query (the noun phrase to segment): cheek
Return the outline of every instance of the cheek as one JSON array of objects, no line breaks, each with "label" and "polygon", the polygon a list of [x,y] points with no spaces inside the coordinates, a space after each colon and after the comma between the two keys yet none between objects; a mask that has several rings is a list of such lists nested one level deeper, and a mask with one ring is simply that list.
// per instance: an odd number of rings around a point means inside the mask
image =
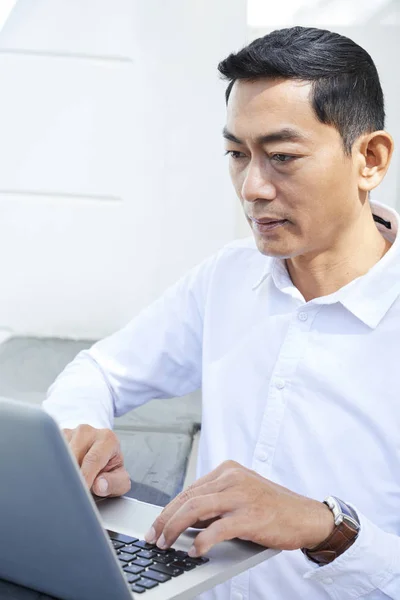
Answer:
[{"label": "cheek", "polygon": [[322,155],[319,161],[314,161],[313,170],[310,177],[314,174],[315,178],[314,188],[316,186],[327,195],[334,196],[348,196],[354,180],[354,170],[352,160],[343,155],[342,151],[331,152],[327,152]]},{"label": "cheek", "polygon": [[243,172],[240,171],[237,167],[237,166],[231,164],[230,162],[229,169],[229,173],[231,181],[238,197],[240,198],[241,202],[243,202],[241,196],[241,191],[243,186],[244,176]]},{"label": "cheek", "polygon": [[341,169],[337,168],[331,164],[327,165],[325,161],[318,162],[313,160],[287,177],[282,177],[277,186],[280,192],[281,199],[287,203],[288,208],[293,210],[300,218],[302,214],[305,218],[314,215],[334,213],[337,209],[338,204],[337,200],[343,195],[343,189],[348,190],[348,175],[342,165]]},{"label": "cheek", "polygon": [[323,171],[314,173],[312,177],[302,178],[288,186],[286,198],[288,205],[288,213],[294,216],[296,234],[302,238],[307,239],[310,244],[324,244],[324,241],[331,240],[336,233],[347,221],[351,213],[350,205],[352,201],[349,195],[349,185],[345,175],[343,180],[329,172],[325,173]]}]

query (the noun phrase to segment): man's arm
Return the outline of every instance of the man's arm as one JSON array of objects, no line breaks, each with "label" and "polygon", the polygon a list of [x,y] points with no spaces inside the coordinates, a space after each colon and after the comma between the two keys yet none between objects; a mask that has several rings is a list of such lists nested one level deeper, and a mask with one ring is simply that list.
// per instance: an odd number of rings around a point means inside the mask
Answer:
[{"label": "man's arm", "polygon": [[[130,483],[124,468],[118,440],[112,430],[114,416],[120,416],[152,399],[182,396],[201,387],[203,318],[208,288],[217,255],[205,261],[186,275],[121,330],[80,353],[64,370],[49,389],[46,399],[43,404],[44,409],[53,416],[62,428],[90,489],[99,495],[118,495],[128,491]],[[105,491],[100,490],[105,480],[109,485]]]},{"label": "man's arm", "polygon": [[64,370],[49,389],[43,408],[54,417],[63,428],[73,428],[84,423],[97,427],[112,427],[114,416],[120,416],[152,399],[182,396],[201,387],[203,314],[208,286],[216,257],[212,257],[193,269],[121,330],[95,344],[88,350],[82,351]]},{"label": "man's arm", "polygon": [[[293,551],[302,548],[313,548],[331,535],[334,525],[333,514],[324,503],[298,494],[229,459],[184,490],[163,509],[145,536],[148,543],[156,543],[159,548],[166,549],[172,546],[181,533],[191,526],[203,529],[194,539],[189,555],[194,557],[206,554],[217,543],[237,537],[255,542],[269,548]],[[400,536],[384,531],[372,523],[354,507],[360,519],[360,532],[353,545],[331,563],[321,567],[310,561],[313,569],[303,576],[316,581],[332,600],[388,600],[400,600]]]},{"label": "man's arm", "polygon": [[400,537],[382,530],[363,515],[354,507],[360,519],[360,534],[354,543],[349,549],[330,564],[320,567],[309,561],[312,570],[306,573],[304,577],[319,582],[332,600],[352,600],[358,598],[362,598],[366,600],[400,600]]}]

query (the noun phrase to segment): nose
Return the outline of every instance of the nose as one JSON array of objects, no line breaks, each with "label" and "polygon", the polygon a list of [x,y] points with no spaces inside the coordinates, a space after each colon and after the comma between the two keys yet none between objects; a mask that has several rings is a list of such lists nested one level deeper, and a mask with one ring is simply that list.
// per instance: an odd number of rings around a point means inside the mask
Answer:
[{"label": "nose", "polygon": [[251,202],[262,199],[267,200],[274,200],[276,196],[276,189],[271,180],[268,167],[264,164],[262,164],[258,161],[251,161],[248,165],[242,185],[241,194],[244,201]]}]

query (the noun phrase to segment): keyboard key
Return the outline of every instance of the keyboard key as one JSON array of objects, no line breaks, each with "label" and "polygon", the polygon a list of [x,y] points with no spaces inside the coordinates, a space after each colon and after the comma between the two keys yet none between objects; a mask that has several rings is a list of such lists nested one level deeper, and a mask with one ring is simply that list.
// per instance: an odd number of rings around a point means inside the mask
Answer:
[{"label": "keyboard key", "polygon": [[123,569],[124,571],[135,575],[143,572],[144,570],[144,568],[139,566],[136,566],[132,564],[132,565],[127,566],[123,567]]},{"label": "keyboard key", "polygon": [[119,552],[121,553],[117,554],[117,558],[122,562],[128,563],[128,562],[132,561],[133,558],[132,555],[123,552]]},{"label": "keyboard key", "polygon": [[168,549],[162,550],[157,547],[154,547],[154,551],[159,555],[164,555],[171,554],[175,552],[175,549],[172,548]]},{"label": "keyboard key", "polygon": [[150,560],[138,557],[131,557],[134,558],[134,559],[132,563],[134,565],[138,565],[143,567],[147,567],[151,565],[152,563],[152,561]]},{"label": "keyboard key", "polygon": [[188,557],[188,553],[184,551],[175,550],[175,556],[178,558],[183,559]]},{"label": "keyboard key", "polygon": [[141,577],[139,581],[135,583],[137,584],[136,585],[140,586],[146,589],[151,589],[157,586],[159,584],[155,581],[150,579],[144,578],[146,577]]},{"label": "keyboard key", "polygon": [[122,552],[127,553],[132,555],[136,554],[141,551],[140,550],[138,547],[131,545],[127,545],[129,546],[124,546],[121,550]]},{"label": "keyboard key", "polygon": [[125,573],[125,577],[128,583],[130,584],[134,583],[140,579],[140,576],[138,575],[134,575],[129,573]]},{"label": "keyboard key", "polygon": [[170,564],[174,560],[172,555],[164,555],[158,556],[157,554],[155,557],[154,555],[153,561],[156,562],[160,564]]},{"label": "keyboard key", "polygon": [[135,584],[131,586],[131,590],[136,593],[140,594],[145,592],[145,589],[142,587],[140,587]]},{"label": "keyboard key", "polygon": [[117,550],[125,546],[124,545],[124,544],[120,542],[114,541],[112,541],[113,548]]},{"label": "keyboard key", "polygon": [[192,557],[188,557],[188,558],[184,560],[191,562],[197,566],[207,563],[210,559],[206,557],[198,557],[196,558]]},{"label": "keyboard key", "polygon": [[127,535],[112,531],[107,531],[108,534],[111,540],[112,540],[126,544],[131,544],[139,540],[137,539],[139,538],[132,537]]},{"label": "keyboard key", "polygon": [[146,572],[146,577],[159,582],[162,583],[170,580],[171,578],[170,576],[163,573],[158,572],[154,570],[148,569]]},{"label": "keyboard key", "polygon": [[148,559],[153,559],[156,555],[157,554],[153,551],[149,550],[143,550],[137,551],[140,549],[136,548],[137,553],[137,557]]},{"label": "keyboard key", "polygon": [[181,560],[177,560],[170,564],[172,565],[169,566],[174,566],[174,567],[183,569],[185,571],[189,571],[195,568],[196,568],[197,565]]},{"label": "keyboard key", "polygon": [[142,549],[147,550],[151,550],[155,548],[156,548],[155,544],[150,544],[143,540],[139,540],[141,541],[136,541],[132,542],[134,545]]},{"label": "keyboard key", "polygon": [[168,566],[156,563],[152,565],[152,569],[159,572],[175,577],[180,575],[183,574],[183,570],[176,567],[172,565]]}]

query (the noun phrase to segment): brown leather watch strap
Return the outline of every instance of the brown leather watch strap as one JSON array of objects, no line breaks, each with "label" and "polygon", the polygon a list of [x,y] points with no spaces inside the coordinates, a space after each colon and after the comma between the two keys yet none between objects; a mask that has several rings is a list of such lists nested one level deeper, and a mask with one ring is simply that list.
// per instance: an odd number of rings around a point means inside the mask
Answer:
[{"label": "brown leather watch strap", "polygon": [[338,499],[336,499],[344,509],[348,515],[344,514],[344,519],[336,525],[331,535],[317,546],[311,549],[302,549],[302,552],[311,560],[322,566],[331,562],[346,551],[354,542],[358,536],[359,528],[359,523],[358,518],[354,510]]}]

